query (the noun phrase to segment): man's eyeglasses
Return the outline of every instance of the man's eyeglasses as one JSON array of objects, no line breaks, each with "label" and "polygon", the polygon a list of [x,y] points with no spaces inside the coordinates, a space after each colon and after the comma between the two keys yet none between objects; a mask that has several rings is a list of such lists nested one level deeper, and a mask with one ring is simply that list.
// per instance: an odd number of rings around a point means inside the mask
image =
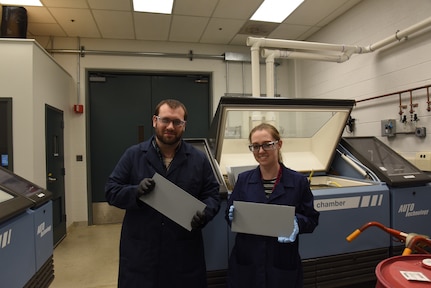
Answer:
[{"label": "man's eyeglasses", "polygon": [[174,127],[180,127],[185,125],[186,121],[181,120],[177,119],[172,120],[172,119],[162,117],[155,115],[156,119],[161,123],[165,125],[169,125],[172,121],[172,123]]},{"label": "man's eyeglasses", "polygon": [[265,143],[258,145],[260,144],[251,144],[248,146],[250,151],[253,152],[257,152],[259,151],[261,147],[266,151],[270,150],[274,150],[275,149],[275,145],[278,143],[278,139],[277,141],[273,141]]}]

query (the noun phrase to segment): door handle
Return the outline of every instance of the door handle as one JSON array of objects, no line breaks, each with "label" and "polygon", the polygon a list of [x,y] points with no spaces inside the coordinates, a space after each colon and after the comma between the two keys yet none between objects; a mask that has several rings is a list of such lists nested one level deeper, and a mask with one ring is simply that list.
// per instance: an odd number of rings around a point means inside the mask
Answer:
[{"label": "door handle", "polygon": [[49,182],[53,182],[57,180],[57,178],[53,177],[52,178],[52,173],[49,173],[48,176],[48,180]]}]

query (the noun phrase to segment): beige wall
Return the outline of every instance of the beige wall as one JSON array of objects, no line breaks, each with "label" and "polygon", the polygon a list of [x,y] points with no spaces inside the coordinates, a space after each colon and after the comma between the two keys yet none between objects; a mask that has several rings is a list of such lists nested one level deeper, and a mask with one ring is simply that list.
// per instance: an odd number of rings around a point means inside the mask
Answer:
[{"label": "beige wall", "polygon": [[[354,54],[351,59],[343,63],[334,63],[310,61],[296,61],[298,67],[297,82],[300,88],[300,97],[331,98],[346,98],[359,100],[423,86],[431,84],[431,30],[428,28],[412,35],[398,43],[394,43],[374,52],[365,54]],[[397,30],[403,30],[430,17],[431,2],[427,0],[414,0],[410,1],[400,0],[364,0],[352,9],[331,23],[312,37],[311,41],[350,45],[367,46],[394,35]],[[415,157],[416,152],[431,151],[431,112],[426,110],[427,104],[426,89],[413,92],[413,103],[417,103],[418,107],[414,109],[420,120],[416,125],[427,128],[427,137],[421,138],[411,134],[397,135],[390,140],[385,137],[381,137],[381,120],[388,119],[394,119],[399,120],[399,97],[395,96],[358,103],[351,114],[356,120],[356,131],[351,134],[345,132],[343,136],[375,136],[382,140],[409,160]],[[407,114],[408,124],[397,123],[397,125],[414,127],[415,123],[410,123],[410,94],[402,94],[402,103],[408,106],[404,113]]]},{"label": "beige wall", "polygon": [[[14,172],[45,188],[46,186],[45,128],[45,103],[63,111],[65,119],[69,118],[69,99],[73,92],[73,79],[65,70],[52,59],[50,55],[33,40],[21,39],[12,40],[0,39],[0,97],[13,97],[12,104]],[[65,131],[65,158],[66,171],[69,170],[69,160],[70,138],[68,132],[69,124],[66,120]]]}]

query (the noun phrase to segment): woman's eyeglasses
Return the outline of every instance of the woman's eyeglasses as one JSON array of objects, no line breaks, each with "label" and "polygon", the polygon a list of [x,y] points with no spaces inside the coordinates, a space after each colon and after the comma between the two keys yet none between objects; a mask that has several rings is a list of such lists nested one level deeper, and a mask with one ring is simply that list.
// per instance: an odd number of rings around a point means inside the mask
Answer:
[{"label": "woman's eyeglasses", "polygon": [[177,119],[172,120],[172,119],[162,117],[155,115],[156,119],[161,123],[164,125],[169,125],[172,121],[173,126],[176,127],[180,127],[185,125],[186,121],[181,120]]},{"label": "woman's eyeglasses", "polygon": [[277,141],[273,141],[264,143],[259,145],[260,144],[251,144],[248,146],[250,151],[253,152],[257,152],[259,151],[261,147],[266,151],[270,150],[274,150],[275,149],[275,145],[278,143],[278,139]]}]

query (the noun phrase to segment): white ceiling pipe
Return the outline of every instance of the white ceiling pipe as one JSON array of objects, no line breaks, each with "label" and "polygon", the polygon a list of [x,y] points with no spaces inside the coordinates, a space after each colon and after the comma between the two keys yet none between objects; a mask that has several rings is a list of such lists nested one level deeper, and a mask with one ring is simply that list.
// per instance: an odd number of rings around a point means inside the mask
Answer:
[{"label": "white ceiling pipe", "polygon": [[372,52],[385,46],[389,44],[397,41],[401,41],[404,38],[418,31],[428,27],[431,26],[431,17],[428,18],[403,30],[399,31],[397,31],[394,35],[375,43],[370,45],[366,47],[364,52]]},{"label": "white ceiling pipe", "polygon": [[305,52],[298,52],[285,50],[281,50],[261,49],[261,57],[266,58],[273,54],[273,58],[290,59],[295,59],[316,60],[321,61],[338,62],[338,63],[346,61],[348,58],[348,56],[343,57],[343,55],[334,55],[324,54]]},{"label": "white ceiling pipe", "polygon": [[[280,41],[287,41],[287,45],[281,45],[293,49],[309,49],[313,50],[313,47],[319,47],[324,48],[319,51],[336,51],[337,47],[343,50],[341,55],[331,55],[307,52],[295,52],[279,50],[274,50],[262,49],[262,57],[267,57],[267,55],[274,53],[275,58],[296,58],[314,60],[329,61],[341,63],[347,61],[353,53],[366,53],[373,52],[394,42],[399,41],[418,31],[431,26],[431,17],[430,17],[422,21],[403,30],[397,32],[393,35],[366,47],[339,45],[312,42],[312,43],[298,41],[271,39],[265,39],[266,41],[260,41],[264,38],[256,38],[250,39],[250,43],[259,43],[259,45],[265,45],[266,43],[270,43],[274,44]],[[273,41],[267,41],[268,40],[275,40]]]},{"label": "white ceiling pipe", "polygon": [[325,51],[331,51],[340,52],[353,51],[353,53],[365,53],[372,52],[385,46],[393,42],[399,41],[408,36],[418,31],[431,26],[431,17],[428,18],[405,29],[397,32],[393,35],[366,47],[364,47],[353,45],[335,44],[312,42],[290,40],[274,39],[250,37],[247,38],[247,45],[251,46],[279,48],[292,49],[312,50]]},{"label": "white ceiling pipe", "polygon": [[275,84],[274,79],[274,53],[272,53],[267,56],[265,61],[266,63],[266,91],[267,89],[266,96],[269,97],[275,97],[275,91],[274,93],[275,87],[274,89]]},{"label": "white ceiling pipe", "polygon": [[259,46],[252,46],[251,49],[251,59],[252,79],[252,96],[257,97],[261,96],[260,95],[260,58],[259,54],[260,50]]},{"label": "white ceiling pipe", "polygon": [[[335,56],[330,61],[331,55],[321,55],[303,52],[291,52],[290,56],[294,53],[293,56],[304,59],[339,62],[343,62],[349,59],[350,55],[353,53],[362,53],[362,48],[357,46],[350,46],[320,43],[315,43],[298,41],[288,40],[269,39],[261,38],[247,37],[247,45],[251,47],[252,81],[252,96],[260,97],[260,90],[259,51],[261,47],[266,47],[266,45],[278,47],[278,44],[282,48],[292,48],[314,50],[334,51],[348,53],[349,56],[343,61],[343,57]],[[274,82],[270,82],[267,80],[267,90],[268,95],[268,89],[274,90],[274,88],[268,88],[274,86]],[[273,73],[273,69],[269,72],[268,64],[266,70],[267,72],[267,77],[272,77],[268,73]]]},{"label": "white ceiling pipe", "polygon": [[[323,43],[288,40],[247,37],[247,46],[252,46],[255,55],[256,53],[256,48],[265,47],[292,49],[314,50],[321,51],[329,51],[342,52],[342,55],[329,55],[307,52],[295,52],[275,50],[280,52],[263,52],[276,58],[296,58],[314,60],[338,62],[339,63],[347,61],[353,53],[369,53],[381,48],[393,42],[401,40],[418,31],[427,27],[431,26],[431,17],[424,20],[401,31],[397,31],[394,35],[366,47],[342,45]],[[259,69],[252,69],[252,82],[256,81],[255,72],[259,73]],[[252,56],[252,68],[253,66],[253,61],[259,63],[259,58],[255,58],[255,61]],[[260,77],[257,73],[257,81],[260,81]],[[259,95],[257,94],[253,88],[253,95]],[[277,57],[277,53],[281,56]]]},{"label": "white ceiling pipe", "polygon": [[348,60],[353,52],[347,52],[341,55],[333,55],[303,52],[296,52],[284,50],[279,50],[261,49],[261,56],[266,58],[266,81],[267,97],[275,97],[274,63],[276,58],[291,59],[299,59],[314,60],[325,61],[336,62],[340,63]]},{"label": "white ceiling pipe", "polygon": [[271,47],[275,48],[296,49],[327,51],[344,52],[353,49],[357,53],[362,53],[362,47],[356,46],[350,46],[339,44],[330,44],[326,43],[310,42],[290,40],[272,39],[265,38],[247,37],[247,46],[257,47]]}]

